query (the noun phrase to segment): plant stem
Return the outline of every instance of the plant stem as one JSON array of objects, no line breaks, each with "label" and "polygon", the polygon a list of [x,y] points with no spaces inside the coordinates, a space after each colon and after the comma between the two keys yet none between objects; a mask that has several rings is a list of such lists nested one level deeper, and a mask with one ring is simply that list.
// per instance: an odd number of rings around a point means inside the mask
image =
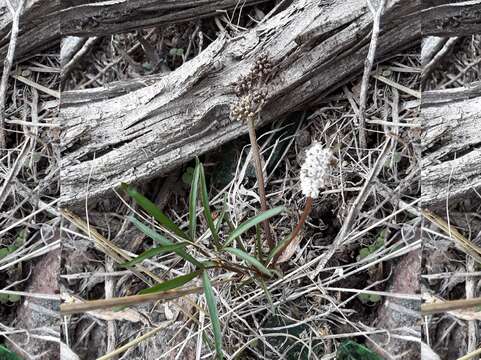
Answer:
[{"label": "plant stem", "polygon": [[203,287],[193,287],[191,288],[186,288],[149,294],[128,296],[108,299],[92,300],[79,303],[65,303],[60,305],[60,311],[62,315],[87,312],[93,310],[106,309],[118,306],[125,306],[134,305],[147,302],[162,300],[172,300],[187,295],[195,293],[200,293],[204,291]]},{"label": "plant stem", "polygon": [[[255,166],[257,181],[258,179],[258,185],[261,209],[264,212],[268,210],[267,202],[266,199],[265,186],[261,161],[259,148],[258,146],[254,122],[254,118],[248,119],[248,125],[251,148]],[[276,246],[270,232],[269,222],[266,218],[262,223],[266,238],[268,244],[271,250]]]},{"label": "plant stem", "polygon": [[470,308],[475,307],[481,305],[481,298],[474,298],[470,299],[466,299],[445,301],[440,303],[422,304],[421,307],[421,314],[425,316],[428,315],[439,313]]},{"label": "plant stem", "polygon": [[274,266],[276,263],[278,259],[282,254],[283,252],[289,245],[297,236],[301,230],[310,213],[312,209],[313,201],[312,197],[307,197],[305,206],[298,223],[293,231],[290,236],[288,241],[286,241],[278,251],[273,260],[272,266]]}]

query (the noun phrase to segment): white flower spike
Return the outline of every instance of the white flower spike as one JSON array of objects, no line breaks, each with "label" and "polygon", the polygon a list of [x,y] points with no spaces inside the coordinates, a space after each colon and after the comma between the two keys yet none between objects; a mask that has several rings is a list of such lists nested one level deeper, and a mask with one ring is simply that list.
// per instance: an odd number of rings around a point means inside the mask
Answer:
[{"label": "white flower spike", "polygon": [[307,197],[315,199],[319,196],[320,189],[326,187],[326,182],[330,174],[331,166],[333,158],[332,150],[324,148],[320,143],[315,143],[306,151],[306,158],[301,168],[300,175],[301,189],[303,194]]}]

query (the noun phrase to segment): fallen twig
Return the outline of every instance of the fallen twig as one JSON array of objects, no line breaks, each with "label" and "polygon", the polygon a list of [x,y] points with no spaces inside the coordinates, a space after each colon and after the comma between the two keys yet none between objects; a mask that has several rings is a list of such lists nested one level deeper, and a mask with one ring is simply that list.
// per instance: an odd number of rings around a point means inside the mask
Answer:
[{"label": "fallen twig", "polygon": [[386,0],[381,0],[377,9],[375,10],[372,6],[370,0],[366,0],[374,17],[371,40],[367,56],[364,65],[364,71],[362,79],[361,87],[359,111],[359,140],[361,149],[366,147],[365,122],[365,114],[369,79],[375,57],[378,40],[380,29],[380,22],[384,9]]}]

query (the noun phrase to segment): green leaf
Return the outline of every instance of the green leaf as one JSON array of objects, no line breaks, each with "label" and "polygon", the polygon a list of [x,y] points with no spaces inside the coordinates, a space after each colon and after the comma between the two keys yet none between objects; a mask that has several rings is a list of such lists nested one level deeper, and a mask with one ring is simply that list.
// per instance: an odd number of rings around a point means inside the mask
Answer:
[{"label": "green leaf", "polygon": [[16,236],[15,240],[15,244],[16,246],[20,246],[24,244],[27,238],[29,230],[27,229],[29,228],[23,228],[23,229],[19,231],[19,232]]},{"label": "green leaf", "polygon": [[337,351],[336,360],[382,360],[382,358],[374,352],[368,348],[353,341],[349,340],[342,343]]},{"label": "green leaf", "polygon": [[216,218],[215,224],[217,233],[219,233],[221,225],[222,225],[226,213],[227,203],[227,197],[225,194],[224,198],[221,212],[217,219]]},{"label": "green leaf", "polygon": [[264,280],[265,279],[259,278],[258,281],[266,296],[270,305],[272,314],[276,313],[275,312],[275,309],[273,301],[270,293]]},{"label": "green leaf", "polygon": [[[155,241],[161,245],[167,246],[169,245],[173,245],[174,243],[164,237],[135,218],[130,216],[129,219],[139,230]],[[202,264],[193,257],[187,253],[184,249],[179,249],[173,251],[185,260],[200,268],[203,268]]]},{"label": "green leaf", "polygon": [[218,360],[223,360],[222,345],[222,339],[220,323],[217,311],[216,301],[210,280],[208,277],[207,271],[203,271],[202,276],[203,283],[205,295],[210,317],[213,330],[216,351]]},{"label": "green leaf", "polygon": [[182,180],[186,185],[190,186],[192,182],[194,170],[194,168],[190,167],[188,167],[185,171],[182,176]]},{"label": "green leaf", "polygon": [[255,244],[257,258],[262,262],[263,260],[263,256],[261,238],[261,232],[259,224],[257,224],[255,228],[256,229],[256,233]]},{"label": "green leaf", "polygon": [[291,234],[290,234],[286,237],[280,242],[271,250],[267,259],[268,263],[269,262],[285,247],[286,243],[290,241],[291,237]]},{"label": "green leaf", "polygon": [[178,56],[182,56],[184,53],[184,49],[182,48],[177,48],[176,55]]},{"label": "green leaf", "polygon": [[144,209],[147,213],[153,217],[163,226],[168,230],[174,233],[180,237],[187,240],[191,240],[188,235],[184,232],[167,216],[161,211],[157,207],[155,204],[138,192],[132,187],[127,184],[123,183],[121,185],[124,190],[134,199],[136,203]]},{"label": "green leaf", "polygon": [[189,282],[197,276],[200,275],[200,271],[197,271],[184,275],[176,277],[153,286],[142,290],[138,293],[139,295],[146,294],[161,292],[178,288]]},{"label": "green leaf", "polygon": [[5,248],[0,248],[0,259],[4,258],[5,257],[11,253],[12,253],[12,249],[8,247],[3,247]]},{"label": "green leaf", "polygon": [[[10,302],[12,303],[17,302],[21,300],[21,296],[16,294],[12,294],[0,293],[0,303],[5,304]],[[1,360],[1,356],[0,358]]]},{"label": "green leaf", "polygon": [[244,260],[248,263],[256,268],[261,272],[269,276],[270,277],[273,275],[271,271],[266,268],[261,262],[252,256],[243,251],[239,249],[229,247],[224,249],[226,251]]},{"label": "green leaf", "polygon": [[219,236],[218,232],[213,220],[209,205],[209,201],[206,183],[204,169],[202,164],[200,164],[200,175],[199,173],[200,178],[201,200],[203,207],[203,212],[207,222],[212,234],[214,244],[217,250],[221,248]]},{"label": "green leaf", "polygon": [[367,247],[361,249],[357,258],[357,261],[359,261],[369,256],[371,253],[370,249]]},{"label": "green leaf", "polygon": [[377,302],[381,301],[381,296],[377,294],[372,294],[360,293],[358,296],[359,299],[362,303],[367,304],[377,303]]},{"label": "green leaf", "polygon": [[169,55],[172,56],[176,56],[177,54],[177,48],[171,48],[169,51]]},{"label": "green leaf", "polygon": [[1,293],[0,294],[0,303],[4,304],[8,302],[9,300],[9,294]]},{"label": "green leaf", "polygon": [[253,217],[240,225],[235,229],[231,233],[223,246],[228,246],[232,241],[244,233],[251,228],[269,218],[277,215],[286,210],[283,206],[279,206],[266,211],[259,214]]},{"label": "green leaf", "polygon": [[147,250],[142,253],[135,258],[129,261],[122,263],[121,266],[130,267],[141,262],[146,259],[152,258],[156,255],[169,252],[174,252],[183,248],[188,245],[187,241],[182,243],[175,244],[169,245],[164,245]]},{"label": "green leaf", "polygon": [[189,197],[189,219],[190,239],[195,240],[197,220],[196,212],[198,196],[199,181],[200,173],[200,162],[196,158],[197,163],[195,168],[191,185],[191,189]]},{"label": "green leaf", "polygon": [[2,345],[0,345],[0,359],[3,360],[23,360],[17,354],[9,350],[9,349]]},{"label": "green leaf", "polygon": [[17,302],[21,300],[21,296],[16,294],[9,294],[8,299],[11,302]]},{"label": "green leaf", "polygon": [[363,303],[365,304],[369,303],[370,299],[370,295],[365,293],[360,293],[358,296],[359,300]]}]

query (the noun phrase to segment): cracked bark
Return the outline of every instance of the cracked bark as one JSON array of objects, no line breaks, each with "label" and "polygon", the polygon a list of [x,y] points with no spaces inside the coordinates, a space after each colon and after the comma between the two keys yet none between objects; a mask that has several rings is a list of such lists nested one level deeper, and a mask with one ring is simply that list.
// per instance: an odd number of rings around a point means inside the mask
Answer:
[{"label": "cracked bark", "polygon": [[[86,37],[98,36],[131,31],[135,29],[189,21],[218,15],[220,10],[231,10],[263,3],[268,0],[246,0],[241,7],[238,0],[168,0],[164,1],[154,0],[139,0],[131,1],[127,0],[109,1],[81,0],[27,0],[24,14],[21,18],[19,39],[17,45],[16,59],[26,58],[39,51],[58,45],[61,36],[72,35]],[[12,18],[4,1],[0,3],[0,59],[4,58],[7,50]]]},{"label": "cracked bark", "polygon": [[[171,73],[133,81],[128,87],[128,93],[124,90],[125,83],[111,84],[107,88],[64,93],[61,110],[62,136],[62,206],[70,206],[81,203],[86,197],[95,198],[106,194],[121,181],[132,183],[143,181],[163,174],[194,157],[247,133],[247,126],[229,119],[229,106],[235,100],[234,87],[237,79],[248,71],[259,54],[268,53],[275,66],[268,88],[269,96],[258,127],[297,109],[304,108],[360,74],[368,49],[372,24],[372,15],[363,2],[332,1],[320,4],[316,1],[297,0],[286,9],[254,29],[234,39],[227,39],[223,34],[198,56]],[[420,41],[420,18],[417,0],[395,0],[390,2],[385,12],[379,42],[378,59],[387,57],[403,48],[411,47]]]},{"label": "cracked bark", "polygon": [[[20,59],[28,57],[41,50],[54,46],[58,43],[60,35],[59,31],[60,27],[60,0],[27,0],[20,21],[19,34],[16,46],[15,58]],[[12,17],[4,0],[0,4],[0,58],[3,62],[7,53],[12,23]]]},{"label": "cracked bark", "polygon": [[481,189],[481,168],[480,164],[481,154],[481,98],[481,84],[473,84],[469,87],[463,88],[424,92],[422,110],[423,126],[422,145],[423,149],[422,172],[422,200],[423,206],[436,207],[445,207],[447,199],[452,204],[480,193]]},{"label": "cracked bark", "polygon": [[219,10],[243,9],[247,7],[267,2],[269,0],[248,0],[241,2],[237,0],[143,0],[130,1],[126,0],[111,2],[101,2],[93,0],[63,0],[62,4],[67,10],[62,20],[62,34],[89,37],[130,31],[135,29],[201,19],[219,14]]},{"label": "cracked bark", "polygon": [[423,0],[422,5],[422,14],[423,18],[422,31],[423,35],[430,35],[450,37],[457,36],[463,36],[473,34],[481,33],[481,1],[477,0],[472,1],[456,0]]}]

